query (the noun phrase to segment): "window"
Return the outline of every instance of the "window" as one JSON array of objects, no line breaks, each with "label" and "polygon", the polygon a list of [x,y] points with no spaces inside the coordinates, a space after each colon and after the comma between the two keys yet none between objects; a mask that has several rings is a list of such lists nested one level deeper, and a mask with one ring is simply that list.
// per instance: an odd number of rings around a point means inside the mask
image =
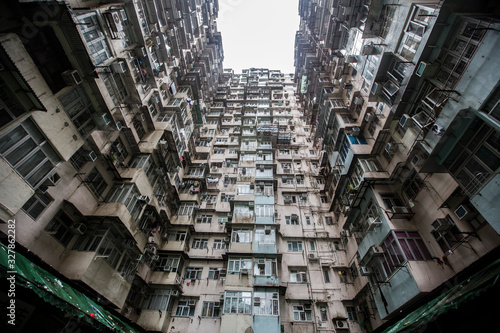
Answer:
[{"label": "window", "polygon": [[126,249],[123,247],[124,239],[115,227],[109,223],[105,223],[101,224],[94,224],[90,225],[85,233],[79,237],[72,250],[81,251],[97,252],[98,256],[108,264],[126,279],[132,278],[135,273],[135,263],[131,256],[136,256],[131,249]]},{"label": "window", "polygon": [[119,73],[112,73],[106,72],[101,74],[100,78],[101,77],[105,85],[107,91],[113,102],[115,106],[119,106],[120,104],[125,102],[126,97],[128,97],[128,93]]},{"label": "window", "polygon": [[172,299],[173,290],[167,289],[152,289],[146,296],[142,304],[142,309],[149,310],[158,310],[163,311],[167,310],[167,311],[171,310],[172,304]]},{"label": "window", "polygon": [[202,272],[203,268],[199,267],[187,267],[185,273],[184,278],[187,279],[201,279]]},{"label": "window", "polygon": [[253,315],[268,315],[279,316],[279,307],[278,292],[261,292],[258,291],[254,292]]},{"label": "window", "polygon": [[390,276],[394,271],[408,260],[431,260],[431,256],[428,250],[418,232],[407,231],[392,231],[384,241],[382,245],[384,252],[383,262],[382,263],[386,273],[386,276]]},{"label": "window", "polygon": [[187,231],[183,231],[175,230],[173,231],[169,231],[167,238],[170,241],[187,241],[188,239],[187,235]]},{"label": "window", "polygon": [[327,203],[327,197],[325,196],[320,196],[320,199],[321,203]]},{"label": "window", "polygon": [[285,221],[287,225],[299,225],[298,215],[294,214],[291,216],[285,216]]},{"label": "window", "polygon": [[133,122],[133,126],[140,140],[146,133],[146,132],[142,123],[140,120],[134,120]]},{"label": "window", "polygon": [[127,157],[128,157],[128,153],[125,147],[121,138],[117,138],[113,143],[110,150],[110,154],[112,158],[112,160],[119,162],[124,162]]},{"label": "window", "polygon": [[197,223],[211,223],[212,221],[212,215],[199,215],[197,218]]},{"label": "window", "polygon": [[293,317],[294,321],[312,321],[312,312],[310,303],[305,305],[294,305],[293,308]]},{"label": "window", "polygon": [[61,209],[56,215],[49,223],[45,229],[46,233],[47,232],[64,246],[66,247],[69,243],[74,235],[71,229],[71,227],[75,221],[71,220]]},{"label": "window", "polygon": [[37,190],[34,195],[24,204],[22,208],[25,213],[30,216],[33,220],[37,219],[53,200],[51,196],[46,193],[43,193]]},{"label": "window", "polygon": [[319,306],[320,314],[320,320],[323,322],[327,322],[328,320],[327,308],[326,305],[323,304]]},{"label": "window", "polygon": [[227,291],[225,294],[224,309],[224,314],[251,314],[252,296],[252,292],[231,292]]},{"label": "window", "polygon": [[195,249],[206,249],[208,244],[208,239],[199,239],[195,238],[194,240],[193,238],[192,248]]},{"label": "window", "polygon": [[348,317],[349,320],[354,321],[358,321],[356,310],[354,307],[350,306],[346,306],[346,310]]},{"label": "window", "polygon": [[214,239],[213,248],[214,249],[218,250],[222,249],[226,249],[226,244],[223,239]]},{"label": "window", "polygon": [[299,268],[301,269],[291,270],[290,271],[290,282],[297,283],[306,283],[307,281],[307,275],[306,268]]},{"label": "window", "polygon": [[107,198],[107,202],[115,202],[124,204],[134,220],[137,221],[142,210],[143,206],[148,203],[140,199],[141,195],[135,184],[131,183],[126,184],[116,184],[111,190]]},{"label": "window", "polygon": [[358,277],[358,269],[355,262],[350,266],[350,273],[352,278],[355,279]]},{"label": "window", "polygon": [[223,268],[215,268],[211,267],[209,268],[208,279],[211,280],[218,280],[223,278],[226,274],[226,270]]},{"label": "window", "polygon": [[96,167],[89,172],[84,182],[89,188],[94,195],[98,198],[102,198],[102,196],[107,186],[107,184],[97,169]]},{"label": "window", "polygon": [[83,138],[86,138],[96,127],[93,116],[96,112],[89,97],[82,86],[83,85],[76,85],[73,89],[62,95],[59,99],[64,109]]},{"label": "window", "polygon": [[309,154],[312,155],[316,154],[315,153],[314,150],[309,150]]},{"label": "window", "polygon": [[329,216],[325,216],[325,223],[328,225],[333,225],[333,217]]},{"label": "window", "polygon": [[237,216],[245,216],[250,217],[248,216],[253,216],[253,211],[251,211],[248,205],[244,205],[236,204],[234,206],[234,215]]},{"label": "window", "polygon": [[309,241],[309,245],[311,246],[309,246],[311,251],[315,251],[316,250],[315,241]]},{"label": "window", "polygon": [[271,228],[272,229],[256,229],[255,232],[255,243],[258,244],[276,244],[275,231],[275,230]]},{"label": "window", "polygon": [[424,186],[424,183],[415,169],[413,169],[411,173],[404,182],[403,185],[403,191],[409,199],[415,199],[418,195]]},{"label": "window", "polygon": [[257,276],[276,276],[277,274],[277,266],[276,259],[272,258],[262,258],[260,259],[256,258],[254,264],[254,275]]},{"label": "window", "polygon": [[178,304],[175,316],[193,316],[195,311],[196,301],[197,300],[180,300]]},{"label": "window", "polygon": [[191,216],[194,214],[194,210],[196,205],[193,203],[184,203],[183,205],[182,203],[178,210],[177,214],[180,216]]},{"label": "window", "polygon": [[389,193],[387,194],[381,194],[381,198],[383,202],[386,209],[391,210],[393,206],[394,207],[400,207],[405,205],[403,203],[396,194]]},{"label": "window", "polygon": [[329,270],[327,267],[324,267],[322,268],[324,281],[326,283],[330,283]]},{"label": "window", "polygon": [[434,230],[431,232],[433,236],[444,253],[445,253],[454,247],[465,235],[460,233],[461,232],[456,225],[452,219],[448,214],[446,217],[436,222],[440,223],[444,222],[450,226],[442,231]]},{"label": "window", "polygon": [[341,283],[349,283],[348,274],[346,270],[338,270],[337,273],[339,277]]},{"label": "window", "polygon": [[252,230],[246,229],[237,229],[232,231],[232,233],[231,242],[240,243],[251,243],[252,241]]},{"label": "window", "polygon": [[251,272],[252,266],[252,259],[250,258],[230,258],[228,261],[228,273],[231,274],[237,274],[239,273],[241,269],[245,269]]},{"label": "window", "polygon": [[202,312],[201,317],[208,318],[216,318],[220,317],[220,302],[203,302]]},{"label": "window", "polygon": [[0,154],[23,179],[35,189],[50,175],[60,161],[58,154],[56,153],[32,119],[28,118],[16,127],[0,137]]},{"label": "window", "polygon": [[305,216],[306,222],[307,225],[311,225],[311,223],[310,216]]},{"label": "window", "polygon": [[101,29],[98,21],[96,13],[90,13],[76,17],[76,21],[77,23],[84,41],[87,46],[89,54],[91,55],[93,59],[95,64],[98,65],[102,63],[112,56],[106,41],[106,38]]},{"label": "window", "polygon": [[274,214],[274,206],[272,205],[255,205],[255,216],[258,217],[272,217]]},{"label": "window", "polygon": [[287,243],[288,247],[288,251],[298,252],[303,250],[302,243],[301,241],[288,241]]},{"label": "window", "polygon": [[168,267],[170,272],[175,272],[173,273],[180,272],[182,269],[183,265],[183,261],[180,255],[160,255],[160,259],[156,262],[156,264],[153,268],[154,270],[159,271],[165,271],[163,268]]}]

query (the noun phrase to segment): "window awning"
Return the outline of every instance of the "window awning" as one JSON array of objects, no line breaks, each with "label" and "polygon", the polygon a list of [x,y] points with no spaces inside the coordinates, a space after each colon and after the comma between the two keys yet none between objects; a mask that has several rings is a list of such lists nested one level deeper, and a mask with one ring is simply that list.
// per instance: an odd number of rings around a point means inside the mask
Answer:
[{"label": "window awning", "polygon": [[393,333],[406,331],[412,332],[424,326],[437,317],[451,310],[458,308],[461,304],[470,300],[486,292],[497,283],[500,276],[500,258],[483,269],[457,284],[445,292],[424,305],[415,310],[399,321],[390,327],[383,331],[383,333]]},{"label": "window awning", "polygon": [[[45,301],[67,313],[85,320],[89,324],[100,330],[105,331],[107,328],[116,332],[130,333],[143,332],[129,326],[117,317],[89,298],[88,296],[68,285],[20,254],[8,249],[4,244],[0,244],[0,276],[7,277],[12,274],[15,275],[16,284],[21,287],[30,289],[33,291]],[[13,260],[12,254],[15,254],[15,259]]]}]

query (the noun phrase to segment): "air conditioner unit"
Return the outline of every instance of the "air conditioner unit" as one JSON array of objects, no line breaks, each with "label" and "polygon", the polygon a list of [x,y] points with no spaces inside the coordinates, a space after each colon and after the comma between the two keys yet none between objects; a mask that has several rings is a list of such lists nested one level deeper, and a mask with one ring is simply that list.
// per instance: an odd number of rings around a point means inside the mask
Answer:
[{"label": "air conditioner unit", "polygon": [[160,256],[158,255],[153,255],[152,258],[153,261],[158,261],[160,258]]},{"label": "air conditioner unit", "polygon": [[410,213],[410,211],[408,207],[404,206],[392,206],[391,210],[392,210],[393,213],[398,214],[406,214]]},{"label": "air conditioner unit", "polygon": [[196,300],[189,300],[188,303],[189,306],[195,306],[196,304]]},{"label": "air conditioner unit", "polygon": [[316,254],[313,253],[309,253],[309,256],[308,256],[310,260],[317,260]]},{"label": "air conditioner unit", "polygon": [[403,114],[399,122],[399,123],[401,127],[405,127],[405,125],[408,126],[412,126],[409,124],[413,123],[410,121],[409,123],[407,120],[412,118],[407,114]]},{"label": "air conditioner unit", "polygon": [[470,212],[469,213],[469,208],[463,205],[460,205],[454,212],[460,220],[466,217]]},{"label": "air conditioner unit", "polygon": [[85,224],[81,223],[75,223],[74,225],[73,223],[72,229],[76,232],[80,234],[84,234],[86,231],[87,230],[87,226]]},{"label": "air conditioner unit", "polygon": [[137,197],[138,201],[144,202],[147,203],[149,202],[149,197],[144,195],[139,196]]},{"label": "air conditioner unit", "polygon": [[382,220],[381,222],[380,217],[376,217],[376,218],[369,217],[367,220],[368,224],[368,231],[372,231],[373,230],[377,227],[382,225]]},{"label": "air conditioner unit", "polygon": [[64,81],[67,85],[74,86],[80,84],[82,81],[82,79],[78,73],[78,71],[76,70],[69,70],[62,72],[62,77]]},{"label": "air conditioner unit", "polygon": [[348,330],[349,328],[347,320],[344,320],[334,319],[335,328],[338,330]]},{"label": "air conditioner unit", "polygon": [[433,229],[439,232],[445,232],[449,230],[453,225],[453,223],[449,220],[447,218],[444,218],[440,219],[436,219],[432,224]]},{"label": "air conditioner unit", "polygon": [[292,214],[291,217],[292,222],[293,221],[297,221],[298,219],[298,215],[296,214]]},{"label": "air conditioner unit", "polygon": [[240,272],[241,275],[248,275],[249,274],[249,270],[247,269],[241,269]]},{"label": "air conditioner unit", "polygon": [[111,64],[111,68],[114,73],[125,73],[127,70],[127,65],[125,61],[117,61],[119,62],[114,62]]},{"label": "air conditioner unit", "polygon": [[372,272],[370,268],[364,266],[360,266],[360,274],[363,276],[368,276],[372,274]]},{"label": "air conditioner unit", "polygon": [[366,113],[365,116],[365,121],[368,122],[372,121],[372,120],[374,117],[374,115],[370,113]]},{"label": "air conditioner unit", "polygon": [[104,124],[105,125],[109,125],[111,121],[108,116],[108,114],[104,113],[101,116],[102,120]]},{"label": "air conditioner unit", "polygon": [[378,246],[372,246],[371,248],[370,246],[369,254],[372,256],[379,256],[383,255],[384,252],[382,247]]},{"label": "air conditioner unit", "polygon": [[433,77],[436,73],[438,68],[438,64],[433,64],[422,61],[421,61],[417,67],[415,72],[415,76],[416,75],[420,77]]},{"label": "air conditioner unit", "polygon": [[96,161],[97,157],[96,153],[94,151],[90,151],[88,155],[89,160],[93,162]]},{"label": "air conditioner unit", "polygon": [[358,127],[353,127],[352,130],[351,136],[352,134],[352,136],[356,137],[358,136],[360,132],[360,128]]}]

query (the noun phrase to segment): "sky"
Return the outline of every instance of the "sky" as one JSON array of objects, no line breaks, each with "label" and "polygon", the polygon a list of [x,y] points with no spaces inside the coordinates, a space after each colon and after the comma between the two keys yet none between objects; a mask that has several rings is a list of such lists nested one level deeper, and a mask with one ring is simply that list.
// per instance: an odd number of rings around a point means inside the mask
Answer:
[{"label": "sky", "polygon": [[294,73],[294,50],[295,34],[299,27],[298,0],[219,0],[220,7],[217,22],[217,26],[222,35],[224,55],[224,68],[232,68],[235,73],[241,73],[241,69],[247,69],[252,67],[274,69],[280,70],[285,73]]}]

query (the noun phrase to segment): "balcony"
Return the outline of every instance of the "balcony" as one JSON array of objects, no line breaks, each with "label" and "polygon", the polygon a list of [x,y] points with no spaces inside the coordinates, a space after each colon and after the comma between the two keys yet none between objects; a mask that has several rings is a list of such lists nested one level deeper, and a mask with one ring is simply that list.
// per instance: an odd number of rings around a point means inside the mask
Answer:
[{"label": "balcony", "polygon": [[254,275],[253,280],[253,284],[254,286],[273,287],[278,287],[279,285],[279,277],[276,275],[267,276],[263,275]]}]

